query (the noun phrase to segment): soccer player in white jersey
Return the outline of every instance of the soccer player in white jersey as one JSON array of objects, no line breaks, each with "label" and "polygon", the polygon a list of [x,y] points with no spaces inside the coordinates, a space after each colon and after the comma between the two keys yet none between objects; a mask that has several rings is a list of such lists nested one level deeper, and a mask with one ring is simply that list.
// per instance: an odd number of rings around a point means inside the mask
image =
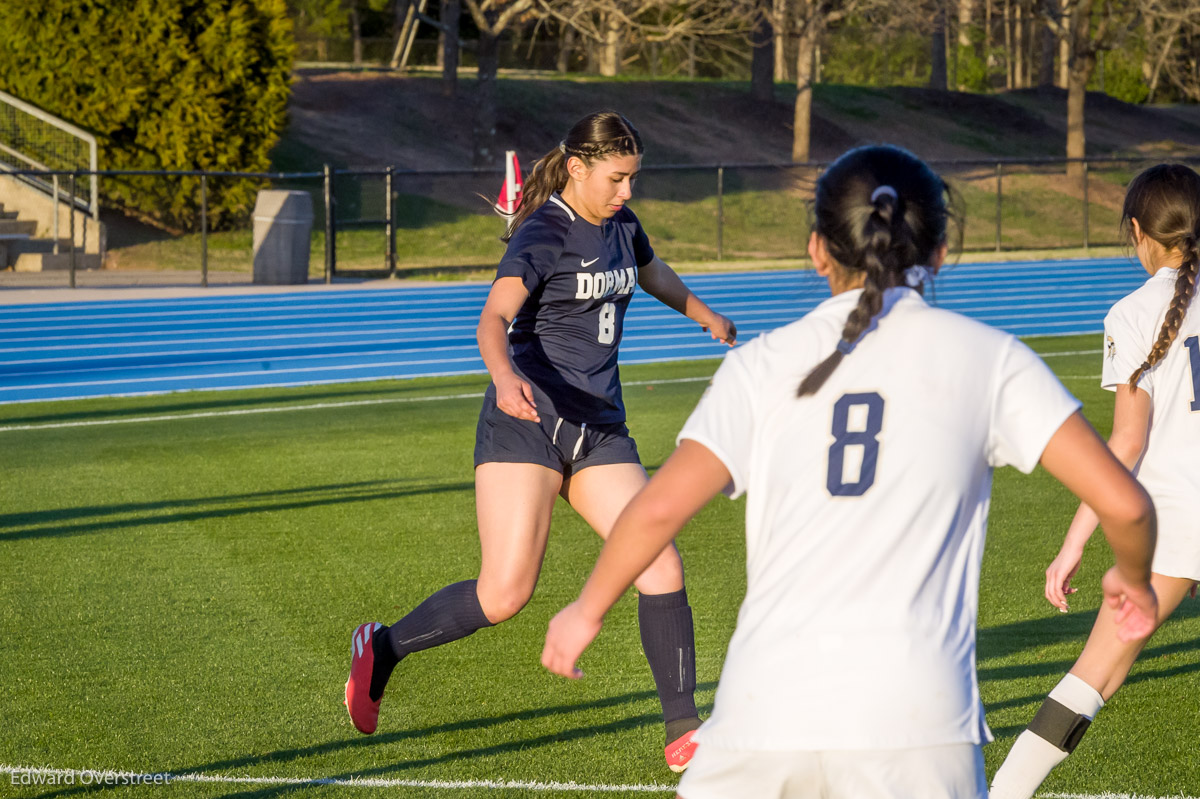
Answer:
[{"label": "soccer player in white jersey", "polygon": [[[621,509],[648,479],[627,426],[618,366],[625,311],[638,287],[731,346],[736,338],[736,325],[701,301],[654,252],[639,221],[628,205],[644,149],[636,128],[619,113],[608,111],[589,115],[573,126],[562,143],[536,163],[525,185],[524,200],[509,224],[506,249],[479,320],[478,341],[492,383],[486,392],[476,431],[475,478],[481,557],[479,576],[442,587],[388,628],[375,621],[358,626],[352,637],[351,673],[346,684],[345,703],[355,727],[366,735],[375,732],[384,690],[397,662],[416,652],[453,642],[515,616],[533,595],[545,552],[554,504],[560,495],[602,536],[606,536]],[[682,772],[691,760],[693,732],[701,725],[695,705],[694,635],[680,555],[671,545],[638,577],[640,638],[663,708],[666,765]]]},{"label": "soccer player in white jersey", "polygon": [[[1162,624],[1189,593],[1193,595],[1200,576],[1200,311],[1195,293],[1200,257],[1200,175],[1183,164],[1159,164],[1141,173],[1128,185],[1121,224],[1150,278],[1139,288],[1115,304],[1106,317],[1102,387],[1115,392],[1113,426],[1108,446],[1120,461],[1133,470],[1154,501],[1158,519],[1158,540],[1152,567],[1152,583],[1159,600],[1156,627]],[[1022,732],[994,777],[990,793],[992,799],[1029,799],[1053,767],[1073,752],[1093,718],[1122,685],[1146,640],[1120,641],[1112,633],[1118,624],[1110,607],[1101,607],[1082,654]],[[1085,544],[1098,524],[1094,510],[1085,502],[1077,511],[1059,553],[1046,571],[1045,597],[1064,612]]]},{"label": "soccer player in white jersey", "polygon": [[1078,412],[1079,404],[1030,350],[1012,336],[924,302],[921,283],[942,264],[947,248],[949,187],[925,163],[898,147],[876,146],[854,149],[837,160],[818,181],[809,251],[818,274],[827,278],[833,296],[804,317],[729,353],[682,431],[675,451],[619,518],[580,597],[552,620],[541,662],[554,672],[578,678],[577,658],[599,631],[604,614],[638,574],[697,511],[718,493],[746,494],[747,587],[711,714],[697,735],[698,750],[678,789],[686,799],[737,797],[804,799],[981,799],[987,791],[980,745],[989,738],[974,667],[977,594],[992,471],[1007,464],[1029,473],[1038,462],[1099,513],[1117,561],[1103,583],[1125,639],[1147,635],[1157,606],[1148,578],[1155,530],[1151,500]]}]

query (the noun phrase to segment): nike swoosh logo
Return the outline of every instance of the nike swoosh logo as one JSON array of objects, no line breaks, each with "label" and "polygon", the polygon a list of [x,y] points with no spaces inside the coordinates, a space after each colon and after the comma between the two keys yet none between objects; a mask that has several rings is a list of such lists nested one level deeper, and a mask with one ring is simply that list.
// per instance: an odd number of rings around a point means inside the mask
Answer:
[{"label": "nike swoosh logo", "polygon": [[581,258],[581,266],[584,268],[588,268],[591,264],[595,263],[600,259],[595,258],[590,261],[585,261]]}]

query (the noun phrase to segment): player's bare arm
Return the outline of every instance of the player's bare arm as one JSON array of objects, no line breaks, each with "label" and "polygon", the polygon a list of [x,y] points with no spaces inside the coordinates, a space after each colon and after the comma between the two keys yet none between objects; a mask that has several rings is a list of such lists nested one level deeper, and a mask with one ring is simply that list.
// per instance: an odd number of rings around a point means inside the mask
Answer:
[{"label": "player's bare arm", "polygon": [[1119,637],[1126,642],[1146,637],[1156,628],[1157,600],[1150,584],[1150,568],[1156,536],[1156,523],[1153,505],[1147,493],[1077,411],[1065,421],[1047,445],[1041,459],[1043,466],[1096,513],[1115,556],[1116,564],[1105,578],[1103,585],[1107,602],[1118,611]]},{"label": "player's bare arm", "polygon": [[[1150,428],[1151,399],[1144,390],[1123,385],[1116,387],[1113,430],[1108,441],[1108,447],[1116,458],[1128,469],[1132,470],[1144,453]],[[1070,585],[1081,564],[1084,547],[1100,522],[1099,516],[1084,502],[1078,509],[1071,523],[1059,553],[1046,570],[1045,596],[1050,603],[1064,612],[1070,609],[1066,597],[1078,590]]]},{"label": "player's bare arm", "polygon": [[496,388],[497,406],[505,413],[516,418],[537,422],[539,418],[531,387],[515,373],[508,354],[508,327],[528,296],[528,292],[518,277],[501,277],[494,282],[484,306],[477,329],[477,340],[482,358]]},{"label": "player's bare arm", "polygon": [[736,343],[737,330],[735,324],[725,316],[714,311],[690,290],[686,286],[672,268],[656,256],[650,262],[638,269],[638,283],[646,292],[677,312],[696,322],[716,340],[722,341],[730,346]]}]

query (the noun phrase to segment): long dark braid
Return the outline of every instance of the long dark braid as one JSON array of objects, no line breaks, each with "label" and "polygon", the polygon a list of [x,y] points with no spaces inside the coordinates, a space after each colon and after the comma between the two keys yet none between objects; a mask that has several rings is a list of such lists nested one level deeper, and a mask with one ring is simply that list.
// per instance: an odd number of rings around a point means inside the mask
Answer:
[{"label": "long dark braid", "polygon": [[523,186],[521,204],[511,217],[502,241],[507,242],[525,219],[548,200],[552,194],[565,188],[568,180],[567,161],[572,156],[579,158],[590,168],[595,162],[613,155],[640,155],[643,151],[642,141],[637,131],[627,119],[615,111],[603,111],[589,115],[575,124],[561,143],[536,162]]},{"label": "long dark braid", "polygon": [[855,149],[840,157],[819,179],[814,206],[814,231],[824,238],[830,256],[846,270],[864,273],[863,288],[856,305],[848,317],[836,349],[803,379],[796,394],[801,397],[815,393],[869,330],[882,309],[885,290],[903,282],[906,268],[927,263],[946,240],[947,222],[951,215],[946,199],[951,192],[945,182],[916,157],[898,147],[874,146]]},{"label": "long dark braid", "polygon": [[1164,358],[1176,337],[1196,290],[1197,271],[1200,264],[1200,251],[1197,234],[1190,234],[1181,247],[1184,257],[1178,269],[1173,296],[1168,306],[1163,323],[1156,340],[1145,360],[1128,379],[1129,388],[1136,388],[1139,380],[1143,374]]},{"label": "long dark braid", "polygon": [[1128,186],[1122,213],[1122,227],[1132,240],[1133,236],[1132,222],[1136,219],[1142,234],[1157,242],[1168,252],[1178,250],[1182,257],[1177,273],[1173,295],[1155,341],[1145,360],[1128,379],[1129,388],[1136,388],[1141,376],[1165,357],[1176,337],[1196,291],[1197,275],[1200,270],[1200,174],[1183,164],[1160,164],[1143,171]]}]

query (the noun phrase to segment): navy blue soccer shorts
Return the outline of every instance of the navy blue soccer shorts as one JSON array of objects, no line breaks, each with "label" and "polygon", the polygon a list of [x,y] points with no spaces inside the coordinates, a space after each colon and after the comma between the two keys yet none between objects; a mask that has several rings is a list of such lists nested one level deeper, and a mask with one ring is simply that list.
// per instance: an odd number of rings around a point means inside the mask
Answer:
[{"label": "navy blue soccer shorts", "polygon": [[590,466],[623,463],[640,463],[636,443],[623,422],[596,425],[570,422],[545,412],[539,412],[540,423],[515,418],[503,412],[496,404],[495,387],[491,384],[486,392],[477,427],[474,460],[475,467],[485,463],[532,463],[556,470],[565,477]]}]

